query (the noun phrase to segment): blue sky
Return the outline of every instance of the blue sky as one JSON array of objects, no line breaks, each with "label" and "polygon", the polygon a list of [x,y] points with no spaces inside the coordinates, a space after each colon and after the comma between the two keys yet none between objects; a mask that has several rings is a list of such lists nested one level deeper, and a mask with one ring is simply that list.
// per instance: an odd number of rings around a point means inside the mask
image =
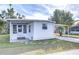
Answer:
[{"label": "blue sky", "polygon": [[[64,10],[69,11],[73,14],[73,18],[76,19],[78,19],[79,17],[79,4],[70,4],[60,5],[46,4],[13,4],[12,6],[16,12],[17,12],[26,16],[26,18],[30,18],[39,19],[46,19],[44,20],[49,19],[47,18],[51,15],[53,15],[53,11],[56,9]],[[10,7],[9,6],[8,4],[7,4],[1,4],[0,7],[0,12],[1,10],[5,10]]]}]

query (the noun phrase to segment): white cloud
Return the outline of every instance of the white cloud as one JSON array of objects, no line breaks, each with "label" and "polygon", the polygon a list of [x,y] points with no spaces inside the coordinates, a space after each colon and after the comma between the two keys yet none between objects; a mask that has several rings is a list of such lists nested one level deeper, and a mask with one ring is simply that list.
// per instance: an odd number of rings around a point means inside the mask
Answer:
[{"label": "white cloud", "polygon": [[[27,11],[28,10],[21,6],[21,5],[15,5],[15,6],[13,5],[14,8],[15,8],[16,11],[20,13],[25,15],[26,14],[26,18],[35,18],[36,19],[38,18],[38,19],[48,19],[49,16],[51,15],[53,15],[53,12],[55,9],[61,9],[62,10],[70,11],[74,16],[75,19],[78,19],[79,17],[78,18],[76,16],[79,16],[79,13],[78,13],[79,11],[78,11],[79,9],[78,9],[79,8],[78,5],[74,5],[75,9],[73,8],[73,5],[72,4],[40,4],[41,6],[44,7],[45,9],[47,9],[50,15],[47,16],[47,15],[45,15],[42,12],[33,13],[31,11],[29,12]],[[1,10],[5,10],[10,7],[8,5],[4,5],[4,4],[3,5],[0,5],[0,13],[1,13]],[[29,16],[27,14],[32,14],[32,16]],[[42,10],[42,9],[39,9],[39,10]],[[78,8],[76,9],[76,8]],[[77,6],[77,7],[76,6]],[[73,8],[73,9],[72,8]],[[74,10],[73,10],[74,9]]]},{"label": "white cloud", "polygon": [[44,15],[40,13],[34,13],[33,16],[26,16],[26,19],[33,19],[44,20],[48,20],[48,18],[49,16]]},{"label": "white cloud", "polygon": [[25,8],[24,8],[20,5],[19,6],[15,7],[17,8],[18,7],[19,9],[19,10],[15,9],[17,10],[17,12],[20,10],[21,10],[20,13],[30,14],[29,13]]},{"label": "white cloud", "polygon": [[55,8],[54,8],[52,4],[51,7],[47,5],[42,5],[43,7],[47,9],[50,15],[52,15]]},{"label": "white cloud", "polygon": [[66,10],[65,6],[66,8],[66,5],[55,5],[52,4],[48,5],[41,5],[48,10],[50,15],[53,15],[53,12],[55,9]]},{"label": "white cloud", "polygon": [[16,12],[17,14],[17,12],[24,15],[27,13],[30,13],[28,11],[23,8],[20,4],[18,5],[19,4],[16,4],[12,5],[14,9]]},{"label": "white cloud", "polygon": [[6,5],[0,5],[0,14],[2,10],[8,10],[6,9],[10,6]]},{"label": "white cloud", "polygon": [[[78,8],[79,8],[78,5],[77,6],[74,4],[73,6],[72,4],[65,4],[65,5],[53,5],[53,4],[50,4],[50,5],[43,5],[43,7],[45,7],[49,11],[50,14],[53,15],[53,12],[55,9],[66,10],[66,11],[70,11],[73,14],[73,17],[74,19],[78,19],[79,17],[77,18],[77,16],[79,16],[79,9]],[[50,6],[51,6],[51,7]],[[73,9],[72,8],[73,8]],[[75,8],[75,9],[74,8]],[[76,8],[77,8],[77,9]],[[74,9],[74,10],[73,9]],[[78,10],[77,9],[78,9]]]}]

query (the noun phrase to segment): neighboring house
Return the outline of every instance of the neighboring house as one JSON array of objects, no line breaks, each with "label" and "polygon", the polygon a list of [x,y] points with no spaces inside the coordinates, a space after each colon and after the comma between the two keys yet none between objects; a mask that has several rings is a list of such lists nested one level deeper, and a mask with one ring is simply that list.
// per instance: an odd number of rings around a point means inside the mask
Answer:
[{"label": "neighboring house", "polygon": [[77,21],[71,26],[70,30],[70,34],[79,34],[79,21]]},{"label": "neighboring house", "polygon": [[39,20],[25,19],[10,19],[8,20],[10,24],[10,42],[17,42],[21,41],[34,40],[39,40],[46,39],[50,39],[55,37],[54,33],[55,29],[55,22],[48,20]]}]

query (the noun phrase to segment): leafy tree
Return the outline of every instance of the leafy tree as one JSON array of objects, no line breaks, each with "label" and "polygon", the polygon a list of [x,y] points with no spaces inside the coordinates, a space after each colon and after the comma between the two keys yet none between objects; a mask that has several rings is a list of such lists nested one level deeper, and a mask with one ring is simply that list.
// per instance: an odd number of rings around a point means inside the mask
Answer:
[{"label": "leafy tree", "polygon": [[0,20],[0,34],[4,28],[5,22],[6,21]]},{"label": "leafy tree", "polygon": [[0,15],[0,19],[5,19],[7,14],[5,10],[2,10]]},{"label": "leafy tree", "polygon": [[56,9],[54,12],[54,14],[55,15],[51,16],[51,20],[54,21],[56,21],[57,24],[62,24],[71,26],[73,24],[74,20],[73,19],[73,15],[69,12],[63,11],[65,10],[60,10]]},{"label": "leafy tree", "polygon": [[[8,26],[6,21],[3,20],[5,19],[9,19],[7,18],[16,19],[24,19],[25,17],[25,16],[20,14],[20,13],[15,14],[14,7],[13,9],[12,4],[9,4],[9,8],[6,10],[2,10],[0,16],[0,33],[4,30],[8,31],[7,30],[8,28],[9,30],[9,26]],[[7,28],[7,29],[6,29],[6,28]]]},{"label": "leafy tree", "polygon": [[[68,25],[69,27],[73,24],[74,20],[73,21],[73,16],[68,10],[68,12],[64,10],[60,10],[56,9],[54,12],[54,14],[55,15],[51,16],[51,20],[56,22],[56,24]],[[64,32],[61,30],[61,31],[60,33],[59,31],[60,36],[63,34],[61,32]],[[68,30],[68,28],[65,29]],[[58,29],[60,30],[60,28]]]}]

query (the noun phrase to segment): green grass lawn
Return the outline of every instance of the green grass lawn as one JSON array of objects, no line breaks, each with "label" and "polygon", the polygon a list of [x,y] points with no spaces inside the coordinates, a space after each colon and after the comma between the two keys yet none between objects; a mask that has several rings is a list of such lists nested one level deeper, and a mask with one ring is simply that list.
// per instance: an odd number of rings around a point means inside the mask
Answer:
[{"label": "green grass lawn", "polygon": [[[32,41],[32,42],[28,44],[18,43],[10,43],[9,40],[9,35],[0,35],[0,54],[3,55],[10,55],[23,54],[21,53],[27,54],[45,54],[57,52],[62,51],[73,49],[79,49],[79,44],[77,43],[70,42],[56,39],[40,40],[36,41]],[[25,53],[25,52],[26,52],[27,53]]]},{"label": "green grass lawn", "polygon": [[9,34],[4,34],[6,35],[3,34],[1,35],[0,36],[0,42],[9,42],[9,38],[10,38]]}]

